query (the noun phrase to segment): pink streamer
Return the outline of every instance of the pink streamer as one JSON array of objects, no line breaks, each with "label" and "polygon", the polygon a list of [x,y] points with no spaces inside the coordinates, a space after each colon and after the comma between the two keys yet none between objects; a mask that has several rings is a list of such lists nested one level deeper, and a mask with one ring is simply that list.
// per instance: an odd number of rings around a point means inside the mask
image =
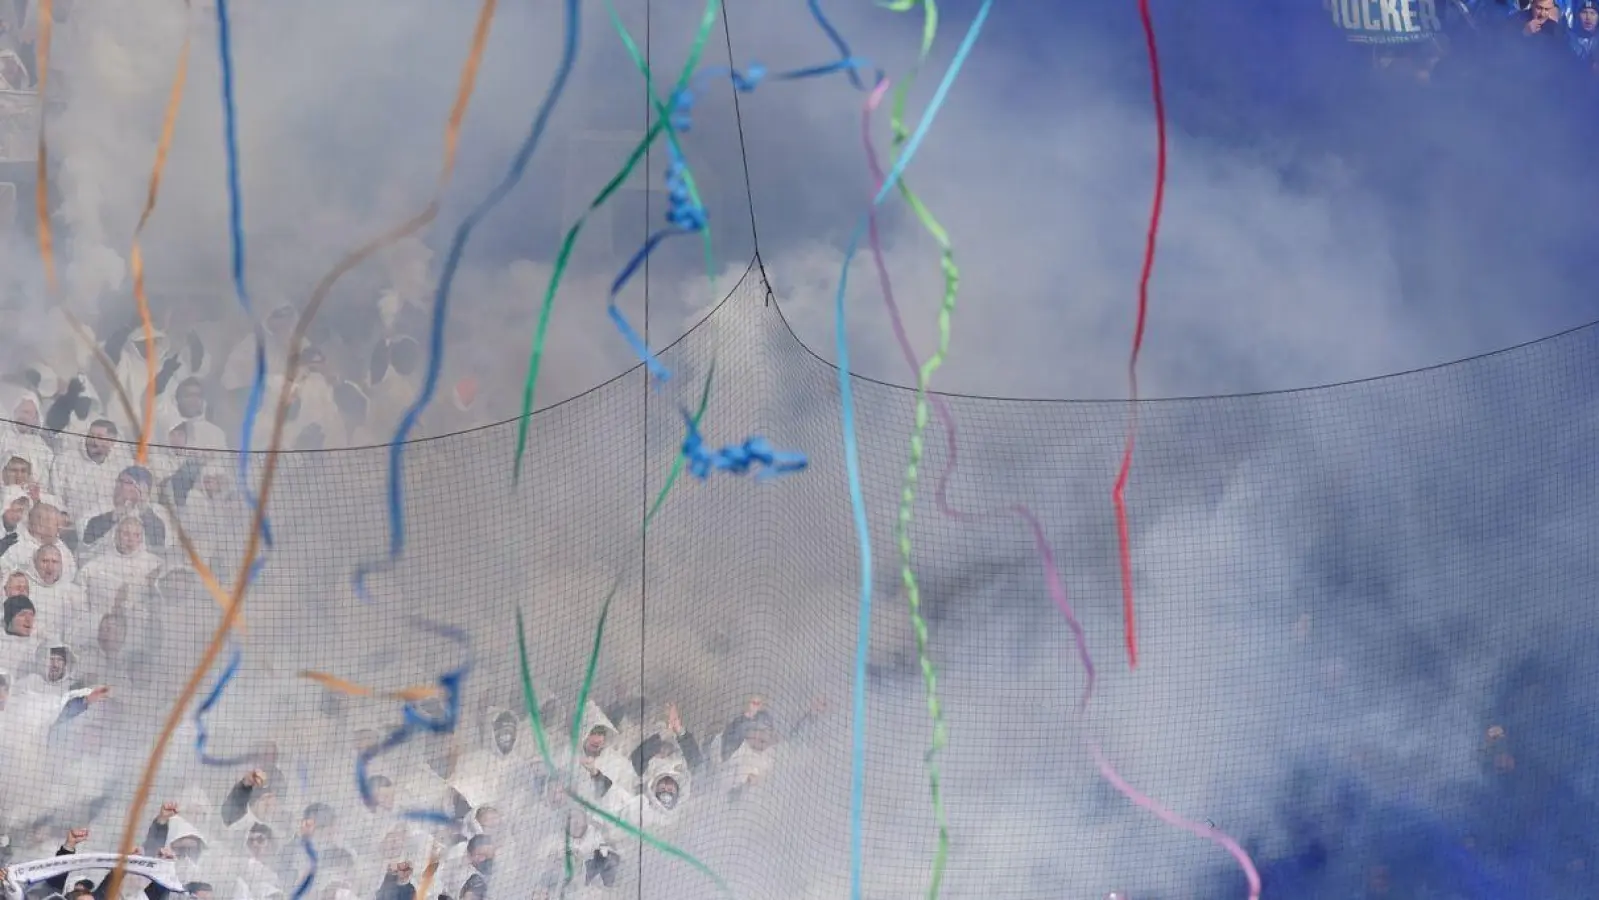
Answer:
[{"label": "pink streamer", "polygon": [[[1087,680],[1077,713],[1085,714],[1096,684],[1096,671],[1087,646],[1086,635],[1072,607],[1054,553],[1040,521],[1027,505],[1018,503],[1001,510],[984,513],[969,513],[958,510],[948,502],[948,485],[957,464],[958,441],[953,414],[944,398],[929,391],[926,395],[945,431],[948,460],[937,481],[937,507],[946,518],[971,523],[993,521],[1004,511],[1024,520],[1032,533],[1049,594],[1071,630]],[[1249,900],[1259,900],[1261,889],[1260,876],[1249,855],[1235,839],[1217,829],[1192,823],[1168,810],[1127,783],[1105,757],[1096,743],[1090,745],[1100,775],[1135,805],[1145,809],[1167,823],[1218,844],[1240,864],[1250,885]],[[874,206],[869,206],[868,218],[870,248],[896,340],[911,371],[919,373],[922,367],[908,336],[893,291],[886,264]],[[871,135],[871,119],[889,90],[890,80],[883,77],[868,97],[862,115],[862,137],[873,182],[872,197],[881,191],[884,176]]]},{"label": "pink streamer", "polygon": [[1123,779],[1106,759],[1098,746],[1094,744],[1091,749],[1101,775],[1135,804],[1149,811],[1167,823],[1213,842],[1224,848],[1242,867],[1250,886],[1249,900],[1259,900],[1262,887],[1260,877],[1249,855],[1235,839],[1216,828],[1191,822],[1168,810],[1151,798],[1143,794]]}]

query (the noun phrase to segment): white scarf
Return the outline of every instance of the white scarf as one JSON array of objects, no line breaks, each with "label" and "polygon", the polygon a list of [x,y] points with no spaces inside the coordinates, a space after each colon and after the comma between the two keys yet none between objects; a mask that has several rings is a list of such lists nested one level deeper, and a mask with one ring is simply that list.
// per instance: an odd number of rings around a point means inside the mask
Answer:
[{"label": "white scarf", "polygon": [[[117,868],[120,856],[116,853],[73,854],[51,857],[8,867],[7,872],[9,878],[22,885],[31,884],[76,871]],[[178,878],[174,861],[142,856],[129,856],[125,867],[129,874],[145,877],[175,892],[182,892],[185,884]]]}]

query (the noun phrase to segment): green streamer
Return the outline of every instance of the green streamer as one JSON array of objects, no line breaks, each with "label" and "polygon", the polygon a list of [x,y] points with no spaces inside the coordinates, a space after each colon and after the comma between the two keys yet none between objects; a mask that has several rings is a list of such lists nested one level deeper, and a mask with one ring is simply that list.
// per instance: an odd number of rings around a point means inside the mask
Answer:
[{"label": "green streamer", "polygon": [[[569,785],[574,773],[583,713],[592,690],[611,604],[620,588],[625,572],[619,571],[602,605],[572,723],[569,750],[569,767],[564,780]],[[523,613],[519,607],[516,612],[519,667],[524,700],[539,751],[551,779],[562,778],[549,747],[533,681],[527,647]],[[584,806],[660,850],[685,861],[706,875],[726,893],[730,893],[724,881],[706,865],[684,851],[643,832],[593,806],[574,794],[568,786],[567,793]],[[641,528],[641,537],[647,534],[648,528],[679,479],[684,467],[684,456],[679,450],[663,486],[645,515]],[[692,419],[697,428],[707,409],[717,364],[713,358],[704,379],[697,407]],[[566,834],[565,872],[567,884],[575,878],[570,849],[570,834]]]},{"label": "green streamer", "polygon": [[[627,180],[664,130],[681,156],[681,150],[666,107],[656,95],[649,68],[638,52],[637,46],[616,15],[613,7],[609,11],[626,47],[646,78],[658,118],[634,149],[621,169],[601,190],[564,236],[543,299],[529,359],[522,400],[513,470],[513,483],[519,483],[532,410],[556,294],[563,279],[578,237],[591,214],[604,205]],[[707,0],[706,8],[689,57],[676,83],[674,95],[686,88],[696,69],[716,20],[719,0]],[[708,224],[703,233],[708,274],[712,272],[711,236]],[[685,167],[685,183],[695,204],[701,203],[692,175]]]},{"label": "green streamer", "polygon": [[[931,744],[926,760],[938,839],[927,897],[934,900],[939,896],[948,858],[950,841],[947,816],[942,799],[942,779],[937,757],[947,746],[948,734],[937,692],[937,671],[929,652],[929,632],[923,611],[919,583],[914,570],[911,530],[921,465],[925,456],[925,436],[930,417],[928,394],[931,379],[946,360],[951,336],[951,319],[956,303],[960,276],[948,233],[909,186],[906,179],[900,178],[897,189],[926,231],[939,243],[944,289],[938,320],[939,338],[936,350],[919,369],[912,435],[895,530],[901,562],[900,576],[907,597],[933,728]],[[904,122],[909,88],[929,56],[937,31],[938,14],[935,0],[896,0],[884,6],[895,12],[909,12],[920,2],[925,16],[918,62],[895,89],[890,118],[894,160],[902,152],[910,134]]]},{"label": "green streamer", "polygon": [[[660,121],[670,123],[671,111],[658,93],[650,67],[621,19],[612,0],[606,0],[607,13],[632,61],[645,80],[651,102]],[[710,2],[705,9],[688,62],[688,70],[696,69],[717,17],[718,2]],[[667,139],[680,159],[685,160],[683,172],[684,184],[694,205],[703,208],[703,203],[691,170],[686,163],[686,155],[682,149],[677,130],[667,125]],[[712,249],[710,225],[701,230],[708,281],[714,284],[714,255]],[[690,71],[679,79],[673,95],[685,88],[692,75]]]},{"label": "green streamer", "polygon": [[725,895],[732,896],[732,891],[725,881],[713,870],[689,853],[634,826],[630,823],[598,807],[569,789],[567,793],[570,798],[593,814],[655,848],[688,864],[709,878]]}]

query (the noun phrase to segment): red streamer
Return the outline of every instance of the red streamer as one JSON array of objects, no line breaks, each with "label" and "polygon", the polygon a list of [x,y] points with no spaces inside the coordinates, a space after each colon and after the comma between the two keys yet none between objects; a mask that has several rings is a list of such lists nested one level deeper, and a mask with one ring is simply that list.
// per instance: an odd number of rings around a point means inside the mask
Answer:
[{"label": "red streamer", "polygon": [[1125,491],[1131,471],[1137,431],[1138,389],[1137,366],[1146,330],[1149,290],[1155,262],[1157,242],[1163,207],[1167,167],[1167,127],[1158,50],[1149,0],[1139,0],[1139,10],[1147,47],[1157,134],[1157,160],[1154,193],[1147,231],[1144,256],[1138,288],[1138,303],[1135,330],[1128,367],[1131,413],[1118,476],[1112,493],[1117,522],[1119,556],[1123,597],[1124,633],[1130,668],[1137,668],[1137,636],[1129,521],[1125,501]]}]

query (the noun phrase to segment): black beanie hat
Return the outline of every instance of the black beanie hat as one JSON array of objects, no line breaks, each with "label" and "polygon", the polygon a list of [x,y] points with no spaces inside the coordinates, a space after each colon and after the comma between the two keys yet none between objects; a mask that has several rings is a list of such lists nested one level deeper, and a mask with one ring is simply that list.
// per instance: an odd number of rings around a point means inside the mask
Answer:
[{"label": "black beanie hat", "polygon": [[35,607],[31,600],[25,595],[18,595],[7,598],[4,602],[4,617],[3,624],[6,629],[10,627],[15,617],[25,611],[35,611]]}]

